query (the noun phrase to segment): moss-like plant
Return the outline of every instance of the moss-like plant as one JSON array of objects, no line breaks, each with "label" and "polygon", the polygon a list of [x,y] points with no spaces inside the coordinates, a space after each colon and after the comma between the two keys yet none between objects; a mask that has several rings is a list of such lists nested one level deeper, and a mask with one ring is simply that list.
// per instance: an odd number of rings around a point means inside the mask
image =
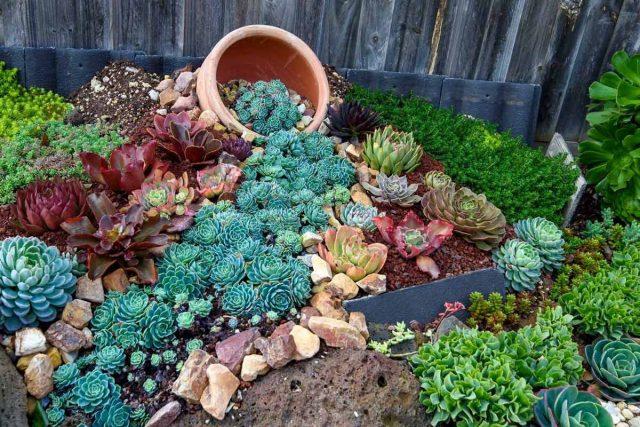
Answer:
[{"label": "moss-like plant", "polygon": [[504,297],[498,293],[492,293],[485,299],[484,295],[479,292],[473,292],[469,295],[470,301],[468,309],[470,317],[466,322],[473,327],[478,327],[483,330],[488,330],[495,333],[500,332],[508,325],[515,325],[521,318],[530,314],[532,303],[531,297],[525,291],[517,294],[508,294]]}]

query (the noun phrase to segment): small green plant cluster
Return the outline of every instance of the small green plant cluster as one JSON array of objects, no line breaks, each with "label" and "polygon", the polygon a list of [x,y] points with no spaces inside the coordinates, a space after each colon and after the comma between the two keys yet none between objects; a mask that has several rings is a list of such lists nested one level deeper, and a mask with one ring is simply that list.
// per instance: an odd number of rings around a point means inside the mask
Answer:
[{"label": "small green plant cluster", "polygon": [[401,343],[415,339],[415,333],[406,326],[405,322],[397,322],[391,331],[391,338],[381,341],[371,340],[368,345],[371,349],[387,356],[391,356],[392,347]]},{"label": "small green plant cluster", "polygon": [[572,341],[571,321],[572,317],[563,313],[560,307],[539,312],[536,325],[524,327],[518,331],[505,332],[495,335],[489,332],[476,329],[460,329],[449,333],[434,344],[424,344],[410,361],[422,387],[420,401],[434,416],[432,423],[451,422],[460,425],[525,425],[533,416],[533,407],[536,400],[534,390],[543,388],[576,383],[582,374],[582,359],[578,354],[578,345]]},{"label": "small green plant cluster", "polygon": [[290,99],[287,87],[279,80],[258,81],[248,86],[243,86],[239,88],[234,108],[240,121],[244,124],[252,123],[252,129],[256,132],[263,135],[270,135],[278,131],[293,129],[302,116],[296,106]]},{"label": "small green plant cluster", "polygon": [[0,60],[0,109],[3,113],[0,117],[0,140],[11,137],[17,133],[22,126],[39,121],[56,120],[62,119],[67,112],[71,110],[71,105],[64,102],[64,98],[50,91],[35,87],[27,89],[19,84],[17,77],[18,69],[5,69],[5,63]]},{"label": "small green plant cluster", "polygon": [[532,304],[531,296],[527,293],[523,292],[516,294],[508,294],[504,297],[498,293],[492,293],[485,299],[484,295],[479,292],[474,292],[469,295],[470,303],[468,310],[470,317],[467,321],[467,324],[472,327],[476,327],[496,333],[503,331],[508,326],[515,326],[521,318],[528,316],[531,312]]},{"label": "small green plant cluster", "polygon": [[479,193],[484,193],[490,201],[500,208],[510,223],[529,217],[545,217],[559,224],[562,219],[562,209],[575,190],[575,181],[578,176],[578,170],[564,163],[564,158],[547,158],[540,150],[528,148],[521,140],[506,133],[498,133],[494,125],[434,107],[422,98],[414,96],[399,96],[389,92],[371,91],[355,85],[347,96],[348,100],[357,101],[379,113],[384,121],[405,132],[413,132],[414,138],[423,145],[425,151],[444,163],[447,172],[459,185],[469,187]]},{"label": "small green plant cluster", "polygon": [[107,155],[116,147],[123,143],[123,139],[113,130],[97,125],[74,126],[60,122],[47,122],[23,126],[15,136],[3,142],[0,148],[0,204],[12,203],[15,199],[15,191],[39,179],[45,179],[53,177],[67,178],[72,177],[84,177],[84,171],[78,153],[85,151],[97,153],[103,156]]}]

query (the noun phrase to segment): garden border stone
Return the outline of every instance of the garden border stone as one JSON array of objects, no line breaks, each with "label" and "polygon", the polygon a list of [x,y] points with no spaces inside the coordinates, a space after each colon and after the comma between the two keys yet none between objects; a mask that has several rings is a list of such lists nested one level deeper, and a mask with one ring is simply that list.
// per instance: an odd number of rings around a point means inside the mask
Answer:
[{"label": "garden border stone", "polygon": [[[57,69],[56,65],[57,61],[56,48],[35,48],[29,47],[25,49],[24,71],[26,82],[25,87],[40,87],[49,90],[57,90]],[[47,66],[43,66],[40,64],[47,64]]]},{"label": "garden border stone", "polygon": [[348,80],[359,85],[372,89],[387,90],[391,90],[397,93],[406,94],[412,93],[415,95],[428,99],[431,104],[440,105],[443,82],[446,76],[438,75],[431,75],[402,72],[377,71],[362,69],[349,69],[345,71]]},{"label": "garden border stone", "polygon": [[7,68],[18,68],[18,77],[21,84],[25,86],[25,48],[19,47],[8,47],[0,46],[0,61],[5,62]]},{"label": "garden border stone", "polygon": [[[488,296],[491,292],[505,293],[505,283],[504,276],[497,268],[488,268],[452,277],[442,279],[429,283],[387,292],[379,295],[344,301],[343,306],[348,312],[363,312],[368,322],[384,324],[394,324],[401,321],[408,322],[415,320],[425,323],[430,322],[436,318],[438,314],[444,311],[444,303],[458,301],[468,306],[470,293],[476,291]],[[402,310],[397,309],[402,306]]]}]

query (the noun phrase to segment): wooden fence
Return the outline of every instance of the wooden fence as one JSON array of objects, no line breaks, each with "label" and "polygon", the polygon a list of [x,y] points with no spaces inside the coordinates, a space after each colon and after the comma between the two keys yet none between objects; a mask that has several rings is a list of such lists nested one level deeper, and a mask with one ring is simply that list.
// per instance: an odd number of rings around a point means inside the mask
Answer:
[{"label": "wooden fence", "polygon": [[605,69],[612,53],[620,49],[640,51],[640,0],[115,0],[0,0],[0,45],[74,47],[142,50],[152,54],[204,56],[223,35],[240,26],[257,23],[275,25],[293,32],[306,41],[318,54],[322,61],[341,67],[416,72],[485,80],[539,83],[543,90],[537,134],[538,140],[549,140],[556,130],[569,139],[579,139],[585,130],[584,117],[588,101],[587,86]]}]

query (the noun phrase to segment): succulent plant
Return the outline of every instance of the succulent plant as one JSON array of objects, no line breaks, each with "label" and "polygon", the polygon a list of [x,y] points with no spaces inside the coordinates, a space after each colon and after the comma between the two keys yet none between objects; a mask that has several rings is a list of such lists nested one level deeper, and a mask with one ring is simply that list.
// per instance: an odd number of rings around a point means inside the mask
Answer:
[{"label": "succulent plant", "polygon": [[242,257],[234,254],[229,254],[221,259],[211,270],[211,282],[218,287],[222,288],[238,284],[245,276],[244,261]]},{"label": "succulent plant", "polygon": [[144,364],[146,360],[146,353],[142,351],[138,350],[133,352],[130,355],[130,363],[132,367],[136,369],[139,368],[144,365]]},{"label": "succulent plant", "polygon": [[155,381],[151,378],[147,378],[142,385],[144,392],[150,395],[156,392],[158,387],[156,381]]},{"label": "succulent plant", "polygon": [[86,212],[87,206],[85,189],[80,181],[74,179],[66,181],[57,179],[44,181],[36,181],[16,193],[16,203],[11,206],[12,215],[16,218],[15,225],[30,235],[39,235],[47,231],[56,231],[60,229],[60,224],[69,218],[82,215]]},{"label": "succulent plant", "polygon": [[454,232],[483,250],[489,250],[499,245],[506,231],[506,219],[500,210],[487,200],[483,194],[478,195],[466,187],[456,188],[454,184],[450,184],[444,187],[432,189],[423,196],[422,205],[424,215],[431,220],[440,219],[454,224]]},{"label": "succulent plant", "polygon": [[328,115],[329,121],[328,126],[331,135],[346,139],[357,138],[367,133],[371,132],[382,124],[379,114],[368,108],[363,106],[357,102],[352,102],[348,101],[341,104],[336,108],[330,105],[328,111]]},{"label": "succulent plant", "polygon": [[631,404],[640,402],[640,344],[629,338],[624,338],[619,340],[602,339],[585,347],[585,357],[590,367],[594,378],[600,386],[600,390],[603,396],[612,401],[622,401]]},{"label": "succulent plant", "polygon": [[158,367],[162,362],[162,357],[158,354],[152,354],[150,358],[150,364],[154,367]]},{"label": "succulent plant", "polygon": [[276,236],[275,246],[281,250],[283,254],[290,255],[295,255],[303,251],[302,241],[302,237],[297,233],[293,231],[289,230],[284,230]]},{"label": "succulent plant", "polygon": [[166,170],[167,166],[156,160],[156,142],[152,142],[139,146],[134,143],[125,144],[111,152],[109,162],[95,153],[87,152],[79,153],[86,173],[95,181],[115,191],[130,192],[140,188],[145,179],[157,169]]},{"label": "succulent plant", "polygon": [[206,130],[206,123],[199,121],[191,121],[187,112],[176,113],[170,113],[166,116],[156,115],[154,118],[154,127],[146,130],[154,138],[153,141],[157,142],[158,147],[177,160],[186,162],[196,165],[210,164],[214,162],[222,147],[222,143]]},{"label": "succulent plant", "polygon": [[440,171],[434,170],[426,173],[423,179],[424,184],[427,189],[440,189],[445,187],[452,183],[451,177]]},{"label": "succulent plant", "polygon": [[264,284],[258,287],[257,292],[261,307],[264,311],[276,313],[276,317],[286,314],[293,307],[293,303],[291,291],[291,286],[287,283],[276,283],[272,284]]},{"label": "succulent plant", "polygon": [[190,340],[186,343],[185,350],[189,353],[202,348],[204,344],[202,340],[197,338],[195,338]]},{"label": "succulent plant", "polygon": [[388,247],[380,243],[375,243],[367,245],[364,241],[363,232],[359,229],[347,226],[341,226],[337,229],[329,229],[325,234],[325,244],[319,244],[318,248],[320,256],[329,263],[334,273],[346,273],[353,281],[358,281],[368,275],[374,273],[378,273],[383,267],[387,257]]},{"label": "succulent plant", "polygon": [[423,149],[414,139],[412,133],[399,132],[394,130],[391,126],[387,126],[383,129],[377,129],[371,134],[367,135],[366,139],[363,145],[363,151],[362,156],[367,165],[371,168],[387,175],[400,175],[413,171],[419,166],[423,153]]},{"label": "succulent plant", "polygon": [[88,254],[88,274],[91,279],[95,279],[105,274],[112,266],[117,265],[136,274],[141,283],[153,283],[158,279],[154,262],[150,255],[161,253],[168,241],[168,236],[160,233],[167,227],[167,220],[158,216],[144,220],[144,208],[140,205],[131,206],[125,213],[116,213],[116,207],[103,192],[101,195],[89,195],[88,203],[98,224],[94,225],[88,217],[76,217],[68,220],[61,225],[64,230],[69,233],[68,244],[75,248],[85,249]]},{"label": "succulent plant", "polygon": [[181,177],[177,178],[173,173],[156,170],[153,175],[143,183],[141,188],[132,192],[129,198],[129,206],[140,205],[144,208],[145,215],[150,218],[159,217],[172,220],[170,232],[177,232],[182,231],[189,227],[191,223],[187,217],[192,217],[195,213],[191,206],[195,198],[195,192],[194,188],[190,187],[188,177],[185,171]]},{"label": "succulent plant", "polygon": [[189,301],[189,311],[200,317],[204,317],[208,316],[212,309],[212,303],[205,299],[197,299]]},{"label": "succulent plant", "polygon": [[144,316],[149,303],[149,298],[147,294],[138,288],[131,286],[126,293],[118,296],[115,300],[117,303],[117,312],[114,318],[118,321],[130,323],[139,320]]},{"label": "succulent plant", "polygon": [[65,413],[63,409],[59,407],[54,406],[46,409],[46,414],[48,425],[54,427],[58,426],[62,424],[65,418]]},{"label": "succulent plant", "polygon": [[400,176],[394,175],[388,176],[381,172],[376,177],[378,188],[368,183],[364,182],[362,184],[367,191],[372,194],[374,200],[380,203],[394,204],[403,207],[410,207],[422,199],[414,193],[418,190],[418,184],[408,184],[406,176]]},{"label": "succulent plant", "polygon": [[61,254],[56,247],[50,247],[36,237],[11,237],[0,242],[0,322],[10,333],[27,326],[36,326],[40,321],[47,322],[55,320],[58,310],[63,308],[72,298],[76,283],[76,278],[73,274],[74,263],[72,259]]},{"label": "succulent plant", "polygon": [[249,266],[248,264],[246,271],[249,282],[257,285],[265,283],[274,283],[281,282],[288,278],[291,274],[291,267],[279,258],[271,254],[266,254],[256,258]]},{"label": "succulent plant", "polygon": [[133,409],[130,416],[130,420],[134,423],[134,426],[145,426],[148,421],[150,417],[145,408],[144,405],[139,405],[137,408]]},{"label": "succulent plant", "polygon": [[253,286],[245,284],[240,284],[229,287],[226,289],[222,299],[222,308],[227,313],[236,316],[248,316],[259,309],[257,305],[257,297]]},{"label": "succulent plant", "polygon": [[354,202],[350,202],[342,208],[340,217],[344,225],[355,227],[368,231],[373,231],[377,228],[372,219],[378,215],[378,209],[372,206],[367,206]]},{"label": "succulent plant", "polygon": [[125,363],[125,356],[124,351],[121,347],[115,346],[106,346],[96,352],[96,367],[106,373],[115,373],[121,370]]},{"label": "succulent plant", "polygon": [[80,371],[75,363],[67,363],[69,364],[64,364],[58,367],[53,374],[53,378],[56,389],[64,389],[74,384],[80,375]]},{"label": "succulent plant", "polygon": [[112,377],[104,373],[97,369],[95,369],[84,375],[78,378],[72,392],[72,399],[75,405],[86,413],[94,413],[107,404],[112,399],[119,398],[121,390]]},{"label": "succulent plant", "polygon": [[183,312],[178,314],[176,318],[176,322],[179,329],[187,329],[191,328],[195,319],[194,318],[194,314],[188,311],[187,312]]},{"label": "succulent plant", "polygon": [[234,107],[240,121],[244,124],[251,123],[254,131],[263,135],[270,135],[280,130],[288,130],[294,127],[301,117],[296,105],[290,100],[288,91],[285,85],[279,80],[272,80],[268,82],[258,81],[249,86],[240,87]]},{"label": "succulent plant", "polygon": [[248,157],[252,155],[252,150],[251,143],[240,137],[232,133],[225,133],[219,136],[214,132],[215,136],[222,141],[222,151],[232,155],[241,162],[245,161]]},{"label": "succulent plant", "polygon": [[226,163],[222,163],[215,166],[204,169],[197,172],[197,180],[199,187],[199,193],[204,197],[211,199],[216,197],[220,200],[233,198],[233,193],[236,187],[237,182],[242,175],[242,171],[239,167]]},{"label": "succulent plant", "polygon": [[142,330],[142,336],[145,347],[151,349],[162,348],[164,344],[170,340],[176,329],[174,314],[169,306],[165,304],[156,302],[152,302],[145,316],[140,323]]},{"label": "succulent plant", "polygon": [[114,398],[107,402],[104,406],[96,415],[93,422],[92,427],[128,427],[130,423],[131,408],[125,404],[118,398]]},{"label": "succulent plant", "polygon": [[574,385],[566,386],[549,389],[543,389],[537,395],[540,399],[534,406],[534,412],[536,420],[539,426],[544,427],[564,426],[568,427],[573,426],[612,427],[614,426],[612,417],[595,396],[587,392],[579,391]]},{"label": "succulent plant", "polygon": [[91,324],[94,330],[105,330],[110,328],[114,324],[117,310],[116,303],[115,299],[107,298],[104,303],[100,304],[94,311],[92,321],[91,319]]},{"label": "succulent plant", "polygon": [[162,358],[164,362],[164,363],[171,364],[175,364],[177,360],[177,354],[174,350],[168,349],[170,350],[165,350],[162,354]]},{"label": "succulent plant", "polygon": [[439,220],[430,221],[427,225],[412,211],[408,211],[404,218],[396,225],[391,217],[386,216],[372,218],[384,240],[395,247],[405,259],[415,258],[418,266],[421,271],[430,273],[432,277],[436,278],[440,275],[440,271],[434,260],[428,256],[439,248],[445,240],[453,234],[453,225],[445,221]]},{"label": "succulent plant", "polygon": [[512,239],[507,241],[504,245],[494,251],[492,256],[493,260],[497,265],[499,270],[505,274],[507,286],[518,292],[525,290],[534,290],[537,283],[541,276],[543,264],[535,248],[528,243],[516,239]]},{"label": "succulent plant", "polygon": [[562,236],[562,231],[552,222],[540,217],[522,220],[513,225],[517,237],[530,244],[537,250],[543,265],[544,270],[549,271],[560,268],[564,259],[564,240]]}]

